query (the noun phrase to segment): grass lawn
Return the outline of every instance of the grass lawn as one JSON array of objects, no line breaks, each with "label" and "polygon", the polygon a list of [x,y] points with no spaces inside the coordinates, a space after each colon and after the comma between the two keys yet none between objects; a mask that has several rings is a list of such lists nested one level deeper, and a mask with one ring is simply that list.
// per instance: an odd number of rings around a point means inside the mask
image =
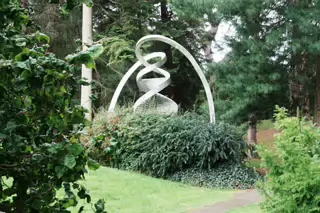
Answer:
[{"label": "grass lawn", "polygon": [[[86,176],[86,181],[84,184],[90,192],[93,199],[93,204],[99,198],[104,198],[106,202],[106,210],[110,213],[176,213],[189,212],[194,209],[210,204],[230,199],[235,191],[233,190],[213,190],[193,187],[160,179],[153,178],[136,173],[121,171],[109,168],[102,167],[96,171],[90,171],[90,174]],[[86,206],[86,212],[92,212],[90,206]]]},{"label": "grass lawn", "polygon": [[261,213],[261,211],[258,204],[252,204],[254,205],[250,205],[242,207],[237,208],[227,211],[227,213]]}]

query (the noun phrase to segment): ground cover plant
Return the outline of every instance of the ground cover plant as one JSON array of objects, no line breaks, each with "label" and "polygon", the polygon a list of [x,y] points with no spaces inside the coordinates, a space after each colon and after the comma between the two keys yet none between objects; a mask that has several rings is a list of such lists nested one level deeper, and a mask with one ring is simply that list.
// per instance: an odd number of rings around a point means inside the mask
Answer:
[{"label": "ground cover plant", "polygon": [[206,170],[201,169],[197,168],[193,168],[182,171],[177,172],[172,175],[168,177],[169,180],[176,181],[188,184],[195,186],[199,186],[209,188],[223,188],[244,189],[248,189],[255,188],[256,182],[260,179],[262,179],[262,176],[256,173],[253,169],[249,168],[244,165],[240,163],[234,162],[229,163],[217,164],[214,168]]}]

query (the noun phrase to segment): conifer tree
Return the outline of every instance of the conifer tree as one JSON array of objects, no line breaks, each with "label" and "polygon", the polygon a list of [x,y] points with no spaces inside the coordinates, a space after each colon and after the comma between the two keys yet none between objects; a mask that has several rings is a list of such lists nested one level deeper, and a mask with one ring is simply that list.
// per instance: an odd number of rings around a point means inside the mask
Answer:
[{"label": "conifer tree", "polygon": [[[320,1],[315,0],[220,0],[208,1],[197,0],[192,2],[194,11],[200,16],[214,6],[222,16],[224,21],[230,21],[236,30],[236,35],[227,38],[228,45],[232,48],[232,52],[228,55],[228,60],[212,66],[212,75],[216,75],[216,83],[218,108],[217,113],[221,112],[221,119],[239,123],[246,121],[250,118],[254,120],[271,117],[271,113],[275,104],[287,106],[294,114],[298,108],[303,116],[310,118],[314,115],[316,121],[320,123],[319,115],[320,103],[320,86],[316,82],[320,73],[319,64],[319,20],[317,15],[320,11]],[[174,0],[178,4],[188,4],[188,1]]]}]

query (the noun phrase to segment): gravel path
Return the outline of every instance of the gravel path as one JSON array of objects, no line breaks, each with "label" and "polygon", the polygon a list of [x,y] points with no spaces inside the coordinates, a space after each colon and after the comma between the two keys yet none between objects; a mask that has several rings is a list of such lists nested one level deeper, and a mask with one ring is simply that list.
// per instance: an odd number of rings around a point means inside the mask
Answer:
[{"label": "gravel path", "polygon": [[192,211],[192,213],[224,213],[231,209],[248,205],[258,203],[262,201],[261,195],[259,194],[257,190],[246,190],[242,191],[236,192],[233,198],[227,201],[220,202],[212,205],[207,206],[197,210]]}]

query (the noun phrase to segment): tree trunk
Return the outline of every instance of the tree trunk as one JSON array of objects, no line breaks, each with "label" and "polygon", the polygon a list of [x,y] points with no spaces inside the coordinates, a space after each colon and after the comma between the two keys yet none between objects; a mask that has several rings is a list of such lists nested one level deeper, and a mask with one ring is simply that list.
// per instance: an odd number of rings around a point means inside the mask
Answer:
[{"label": "tree trunk", "polygon": [[[299,108],[301,111],[301,116],[311,120],[310,94],[308,86],[308,67],[310,63],[310,56],[307,52],[303,51],[297,53],[293,55],[291,59],[292,75],[290,83],[291,83],[291,92],[292,108]],[[299,30],[297,23],[292,23],[292,39],[297,39],[300,37]],[[295,0],[292,2],[294,7],[299,8],[300,6],[300,0]]]},{"label": "tree trunk", "polygon": [[314,117],[315,119],[315,123],[318,125],[320,125],[320,57],[319,55],[317,59],[316,74],[316,94],[315,109],[315,113]]},{"label": "tree trunk", "polygon": [[248,136],[247,143],[248,141],[249,150],[248,154],[249,158],[254,158],[256,155],[255,150],[255,146],[257,143],[257,119],[255,115],[254,114],[250,114],[249,116],[248,127]]},{"label": "tree trunk", "polygon": [[[84,108],[88,110],[89,111],[85,114],[86,120],[87,118],[90,122],[92,119],[92,101],[90,97],[92,93],[91,87],[92,77],[92,69],[84,67],[86,66],[82,64],[82,78],[85,78],[88,83],[90,83],[90,85],[86,86],[81,86],[81,104]],[[83,23],[82,30],[82,40],[83,50],[86,50],[88,45],[92,45],[92,8],[87,7],[84,3],[83,6],[83,15],[82,19]]]}]

